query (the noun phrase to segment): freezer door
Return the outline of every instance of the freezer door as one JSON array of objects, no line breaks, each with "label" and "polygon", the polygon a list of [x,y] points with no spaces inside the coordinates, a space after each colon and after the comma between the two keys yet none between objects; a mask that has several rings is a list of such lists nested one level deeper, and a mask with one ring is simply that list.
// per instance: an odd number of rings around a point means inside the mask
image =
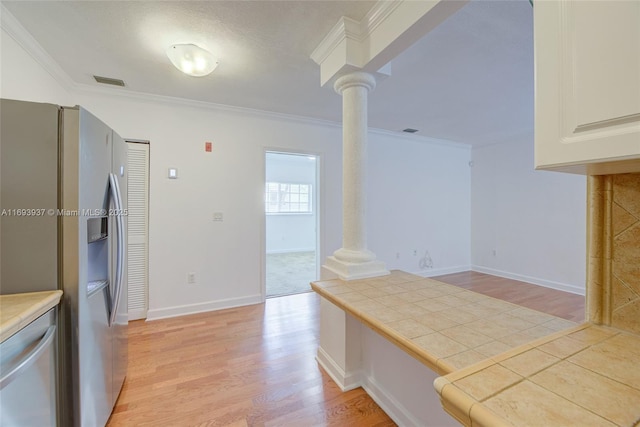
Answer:
[{"label": "freezer door", "polygon": [[112,137],[113,145],[112,176],[115,181],[118,195],[118,210],[113,211],[113,219],[118,231],[118,241],[114,246],[114,252],[113,257],[116,261],[114,275],[117,279],[117,287],[112,294],[114,302],[114,310],[112,314],[113,354],[112,401],[114,406],[122,387],[127,372],[128,348],[128,307],[127,258],[126,254],[127,240],[127,143],[114,131]]}]

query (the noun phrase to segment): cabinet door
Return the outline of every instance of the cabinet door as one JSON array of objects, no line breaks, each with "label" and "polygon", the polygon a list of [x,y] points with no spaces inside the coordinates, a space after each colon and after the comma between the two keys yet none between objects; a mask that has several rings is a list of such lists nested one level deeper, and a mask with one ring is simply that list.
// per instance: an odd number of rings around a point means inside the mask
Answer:
[{"label": "cabinet door", "polygon": [[640,171],[640,0],[612,0],[608,1],[534,1],[534,28],[536,81],[535,154],[536,168],[563,170],[568,172],[598,174]]}]

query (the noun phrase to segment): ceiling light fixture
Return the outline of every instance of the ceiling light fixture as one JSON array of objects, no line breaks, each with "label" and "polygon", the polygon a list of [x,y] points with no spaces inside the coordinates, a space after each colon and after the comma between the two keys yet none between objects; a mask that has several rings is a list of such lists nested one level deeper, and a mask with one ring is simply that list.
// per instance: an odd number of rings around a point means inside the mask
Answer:
[{"label": "ceiling light fixture", "polygon": [[198,77],[205,76],[211,73],[218,66],[218,60],[208,51],[193,44],[174,44],[167,49],[166,53],[174,66],[185,74]]}]

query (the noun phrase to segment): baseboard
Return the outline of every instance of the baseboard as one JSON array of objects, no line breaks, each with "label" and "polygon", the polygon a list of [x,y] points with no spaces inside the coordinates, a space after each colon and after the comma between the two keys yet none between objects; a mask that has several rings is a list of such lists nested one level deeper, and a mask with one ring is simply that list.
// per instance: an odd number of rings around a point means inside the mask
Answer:
[{"label": "baseboard", "polygon": [[574,285],[557,282],[528,276],[514,273],[507,272],[482,266],[472,265],[471,270],[473,271],[525,282],[553,289],[567,292],[580,295],[585,295],[585,289]]},{"label": "baseboard", "polygon": [[262,303],[262,298],[260,294],[252,295],[253,296],[212,301],[200,303],[148,310],[147,315],[147,321],[157,320],[167,318],[199,313],[254,304]]},{"label": "baseboard", "polygon": [[131,310],[131,308],[128,312],[128,320],[130,321],[134,320],[145,319],[147,316],[147,310],[145,309],[135,309]]},{"label": "baseboard", "polygon": [[459,266],[440,268],[424,270],[417,272],[413,272],[412,274],[424,277],[430,277],[442,275],[451,274],[467,271],[471,269],[471,265],[462,265],[464,266]]},{"label": "baseboard", "polygon": [[317,353],[316,360],[326,373],[327,373],[343,392],[351,390],[361,386],[361,372],[356,372],[347,374],[333,359],[329,354],[320,347],[319,347]]},{"label": "baseboard", "polygon": [[366,392],[383,410],[398,426],[412,426],[419,427],[423,424],[417,419],[411,415],[410,411],[406,408],[390,394],[385,391],[372,377],[364,376],[362,383],[362,387]]}]

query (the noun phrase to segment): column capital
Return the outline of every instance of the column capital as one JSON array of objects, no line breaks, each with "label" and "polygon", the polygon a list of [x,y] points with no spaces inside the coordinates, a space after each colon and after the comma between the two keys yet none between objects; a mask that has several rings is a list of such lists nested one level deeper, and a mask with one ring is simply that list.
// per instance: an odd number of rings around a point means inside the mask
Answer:
[{"label": "column capital", "polygon": [[371,74],[361,71],[357,71],[344,75],[337,79],[334,85],[334,89],[338,94],[342,94],[345,89],[356,86],[365,88],[369,91],[371,91],[375,88],[376,84],[375,77]]}]

